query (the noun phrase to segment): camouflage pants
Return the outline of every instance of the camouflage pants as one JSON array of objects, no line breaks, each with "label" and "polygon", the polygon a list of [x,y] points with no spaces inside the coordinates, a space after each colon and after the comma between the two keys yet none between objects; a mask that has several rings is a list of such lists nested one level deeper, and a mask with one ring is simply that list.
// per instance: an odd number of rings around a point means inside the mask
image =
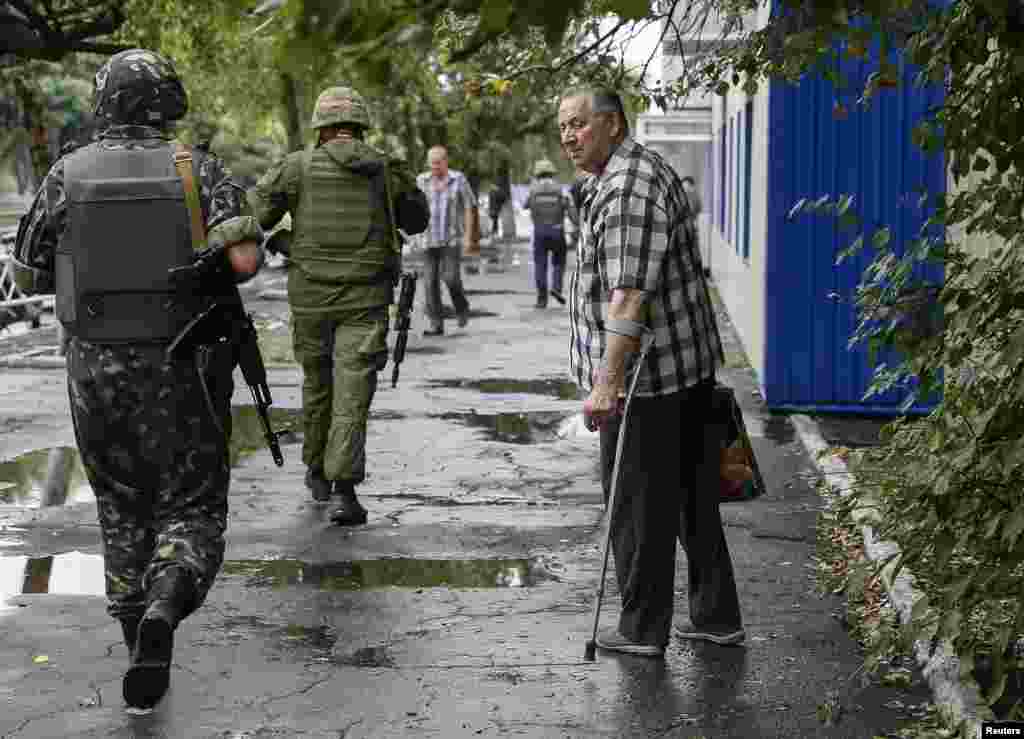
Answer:
[{"label": "camouflage pants", "polygon": [[[163,361],[163,346],[94,344],[72,339],[68,348],[68,389],[77,445],[96,498],[104,548],[108,611],[116,618],[142,616],[148,590],[170,566],[182,566],[193,575],[198,597],[184,608],[186,616],[201,605],[223,561],[229,479],[227,440],[230,435],[230,401],[233,388],[231,346],[222,345],[205,353],[200,364],[187,360]],[[222,429],[215,422],[198,376],[201,368]]]},{"label": "camouflage pants", "polygon": [[303,420],[304,428],[303,461],[308,467],[321,468],[327,480],[344,480],[359,484],[365,479],[365,445],[370,406],[377,386],[377,374],[387,362],[387,308],[354,311],[326,316],[293,314],[293,351],[303,370]]}]

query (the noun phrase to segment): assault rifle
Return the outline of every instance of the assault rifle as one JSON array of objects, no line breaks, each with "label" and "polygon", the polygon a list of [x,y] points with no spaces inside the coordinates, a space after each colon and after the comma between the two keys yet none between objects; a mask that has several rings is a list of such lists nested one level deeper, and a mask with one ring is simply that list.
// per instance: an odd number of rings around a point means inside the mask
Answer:
[{"label": "assault rifle", "polygon": [[404,359],[411,321],[411,315],[416,288],[417,276],[415,272],[404,272],[400,277],[399,298],[396,310],[395,325],[396,337],[393,352],[392,387],[397,387],[401,363]]},{"label": "assault rifle", "polygon": [[217,300],[203,310],[175,337],[166,350],[166,356],[170,359],[180,359],[194,356],[197,347],[216,343],[226,338],[234,345],[236,358],[244,379],[250,390],[263,430],[264,437],[277,466],[283,466],[284,461],[278,438],[283,433],[273,431],[269,416],[269,409],[272,404],[272,399],[267,381],[267,374],[258,343],[257,333],[250,314],[246,313],[237,289],[232,287],[233,294]]},{"label": "assault rifle", "polygon": [[239,365],[244,379],[250,390],[259,419],[263,428],[263,434],[274,461],[278,467],[283,466],[284,461],[278,438],[284,432],[274,432],[269,417],[269,409],[273,402],[267,381],[267,373],[259,347],[257,334],[251,315],[242,311],[233,323],[233,330]]}]

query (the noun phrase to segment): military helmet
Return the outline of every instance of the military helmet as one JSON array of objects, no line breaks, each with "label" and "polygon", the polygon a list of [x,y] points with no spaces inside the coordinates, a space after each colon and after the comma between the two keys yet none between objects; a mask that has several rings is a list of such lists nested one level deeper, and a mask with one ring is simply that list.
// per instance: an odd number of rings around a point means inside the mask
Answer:
[{"label": "military helmet", "polygon": [[160,126],[183,117],[188,109],[186,92],[171,62],[157,53],[143,49],[131,49],[112,55],[95,74],[94,114],[101,123],[118,124],[139,124]]},{"label": "military helmet", "polygon": [[540,159],[535,164],[533,173],[536,178],[546,174],[549,175],[554,175],[557,171],[552,162],[546,159]]},{"label": "military helmet", "polygon": [[370,127],[369,111],[361,95],[350,87],[336,86],[325,89],[319,96],[316,102],[311,122],[311,128],[318,129],[330,125],[353,124],[365,127]]}]

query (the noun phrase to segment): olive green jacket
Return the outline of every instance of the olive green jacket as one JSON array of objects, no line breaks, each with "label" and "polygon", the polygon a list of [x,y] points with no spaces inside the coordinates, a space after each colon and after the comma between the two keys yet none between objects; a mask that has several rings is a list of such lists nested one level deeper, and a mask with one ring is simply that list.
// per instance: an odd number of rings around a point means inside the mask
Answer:
[{"label": "olive green jacket", "polygon": [[270,169],[246,195],[257,220],[269,230],[287,213],[291,215],[292,229],[288,291],[293,313],[324,313],[380,307],[392,303],[394,281],[401,267],[401,245],[386,198],[375,198],[372,178],[358,170],[361,163],[374,162],[387,165],[387,191],[392,201],[417,188],[411,170],[361,141],[336,139],[320,147],[291,153]]}]

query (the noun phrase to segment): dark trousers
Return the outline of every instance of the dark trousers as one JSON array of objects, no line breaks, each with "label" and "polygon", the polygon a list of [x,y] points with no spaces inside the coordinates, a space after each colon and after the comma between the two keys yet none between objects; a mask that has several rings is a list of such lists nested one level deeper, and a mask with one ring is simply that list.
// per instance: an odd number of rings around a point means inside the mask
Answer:
[{"label": "dark trousers", "polygon": [[549,286],[548,279],[548,266],[550,253],[551,275],[550,288],[562,292],[565,259],[567,247],[563,232],[561,227],[554,228],[536,225],[534,229],[533,242],[533,254],[535,281],[538,296],[541,300],[546,301]]},{"label": "dark trousers", "polygon": [[[618,497],[612,519],[612,546],[622,605],[619,628],[622,635],[637,643],[664,645],[669,641],[673,612],[676,539],[680,541],[688,559],[690,620],[697,627],[739,628],[742,624],[734,575],[719,511],[719,461],[721,444],[725,431],[724,422],[710,417],[711,380],[668,396],[633,399],[620,468]],[[600,437],[602,477],[606,503],[610,494],[617,439],[621,424],[618,418],[602,426]]]},{"label": "dark trousers", "polygon": [[446,284],[455,310],[457,314],[469,313],[469,304],[461,281],[460,266],[460,248],[456,246],[426,248],[424,258],[425,314],[432,328],[443,327],[441,284],[442,280]]},{"label": "dark trousers", "polygon": [[[223,562],[230,476],[228,442],[231,432],[230,402],[233,389],[231,348],[222,345],[203,357],[208,360],[198,366],[187,360],[164,361],[164,345],[103,345],[71,340],[68,349],[68,383],[71,413],[77,444],[87,476],[95,493],[104,553],[108,612],[116,618],[133,619],[143,616],[149,591],[172,567],[181,566],[192,575],[197,596],[183,607],[185,617],[202,604]],[[209,396],[209,406],[199,375],[201,370]]]}]

